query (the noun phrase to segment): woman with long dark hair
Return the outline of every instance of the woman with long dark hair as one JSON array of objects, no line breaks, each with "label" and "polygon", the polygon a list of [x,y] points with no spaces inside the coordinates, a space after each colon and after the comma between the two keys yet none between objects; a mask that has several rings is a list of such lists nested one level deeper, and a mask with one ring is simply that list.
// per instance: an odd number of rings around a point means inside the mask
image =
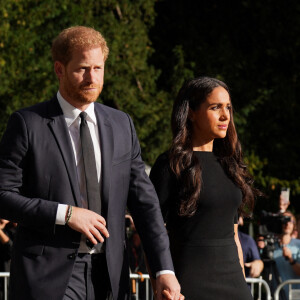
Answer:
[{"label": "woman with long dark hair", "polygon": [[233,119],[232,106],[228,88],[226,84],[216,79],[208,77],[199,77],[186,82],[180,90],[173,106],[172,121],[173,140],[169,151],[159,156],[151,171],[150,177],[157,191],[170,239],[170,244],[176,275],[182,287],[182,294],[189,300],[206,300],[210,299],[247,300],[252,298],[244,278],[243,255],[237,232],[238,224],[238,215],[245,216],[252,212],[256,190],[252,186],[252,179],[247,170],[242,158],[241,146],[237,136]]}]

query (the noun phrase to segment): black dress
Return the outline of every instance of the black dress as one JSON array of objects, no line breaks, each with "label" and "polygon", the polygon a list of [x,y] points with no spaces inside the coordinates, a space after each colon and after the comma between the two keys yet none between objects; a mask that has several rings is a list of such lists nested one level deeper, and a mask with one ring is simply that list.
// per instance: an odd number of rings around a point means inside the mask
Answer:
[{"label": "black dress", "polygon": [[150,177],[156,189],[169,234],[171,251],[176,275],[181,285],[183,295],[189,300],[216,300],[220,299],[233,300],[249,300],[253,299],[244,278],[239,261],[237,248],[234,239],[234,223],[237,223],[237,210],[241,202],[242,194],[240,190],[228,177],[213,152],[194,152],[200,162],[202,170],[202,188],[196,213],[191,217],[178,217],[178,210],[180,186],[170,168],[167,153],[163,154],[158,158],[151,171]]}]

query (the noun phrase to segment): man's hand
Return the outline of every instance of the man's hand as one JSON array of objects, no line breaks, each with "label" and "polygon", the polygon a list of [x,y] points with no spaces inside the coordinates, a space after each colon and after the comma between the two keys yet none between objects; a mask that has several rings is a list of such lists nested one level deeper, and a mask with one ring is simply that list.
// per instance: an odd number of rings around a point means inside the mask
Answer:
[{"label": "man's hand", "polygon": [[288,247],[284,246],[282,249],[283,253],[283,256],[290,261],[292,260],[292,253],[290,249]]},{"label": "man's hand", "polygon": [[254,260],[254,261],[243,264],[246,265],[244,266],[250,268],[249,275],[250,277],[255,278],[260,276],[261,271],[262,271],[264,266],[262,261],[260,260]]},{"label": "man's hand", "polygon": [[4,229],[5,227],[9,222],[9,220],[1,219],[0,220],[0,230]]},{"label": "man's hand", "polygon": [[103,235],[107,238],[110,236],[106,228],[106,222],[104,218],[100,215],[90,210],[82,208],[77,207],[73,207],[72,215],[67,225],[74,230],[83,233],[95,246],[99,242],[104,242]]},{"label": "man's hand", "polygon": [[156,298],[158,300],[166,299],[171,300],[183,300],[184,296],[180,294],[180,286],[174,274],[163,274],[159,275],[156,279],[156,293],[157,291]]}]

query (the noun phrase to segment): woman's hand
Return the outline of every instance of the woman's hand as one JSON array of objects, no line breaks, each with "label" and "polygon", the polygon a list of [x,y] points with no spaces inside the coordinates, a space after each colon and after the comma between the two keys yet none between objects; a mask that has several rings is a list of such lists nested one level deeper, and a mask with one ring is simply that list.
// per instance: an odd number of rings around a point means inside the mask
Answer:
[{"label": "woman's hand", "polygon": [[180,292],[179,298],[175,299],[176,298],[172,298],[171,294],[166,290],[164,290],[162,291],[163,299],[171,300],[175,300],[179,299],[180,300],[184,300],[185,298]]}]

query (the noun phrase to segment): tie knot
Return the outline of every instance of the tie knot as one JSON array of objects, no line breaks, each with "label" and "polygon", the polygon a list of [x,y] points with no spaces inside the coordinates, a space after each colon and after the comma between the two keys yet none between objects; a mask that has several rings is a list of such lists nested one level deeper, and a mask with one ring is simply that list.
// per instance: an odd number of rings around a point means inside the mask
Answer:
[{"label": "tie knot", "polygon": [[86,121],[87,113],[83,111],[84,112],[81,112],[79,116],[80,116],[82,122]]}]

